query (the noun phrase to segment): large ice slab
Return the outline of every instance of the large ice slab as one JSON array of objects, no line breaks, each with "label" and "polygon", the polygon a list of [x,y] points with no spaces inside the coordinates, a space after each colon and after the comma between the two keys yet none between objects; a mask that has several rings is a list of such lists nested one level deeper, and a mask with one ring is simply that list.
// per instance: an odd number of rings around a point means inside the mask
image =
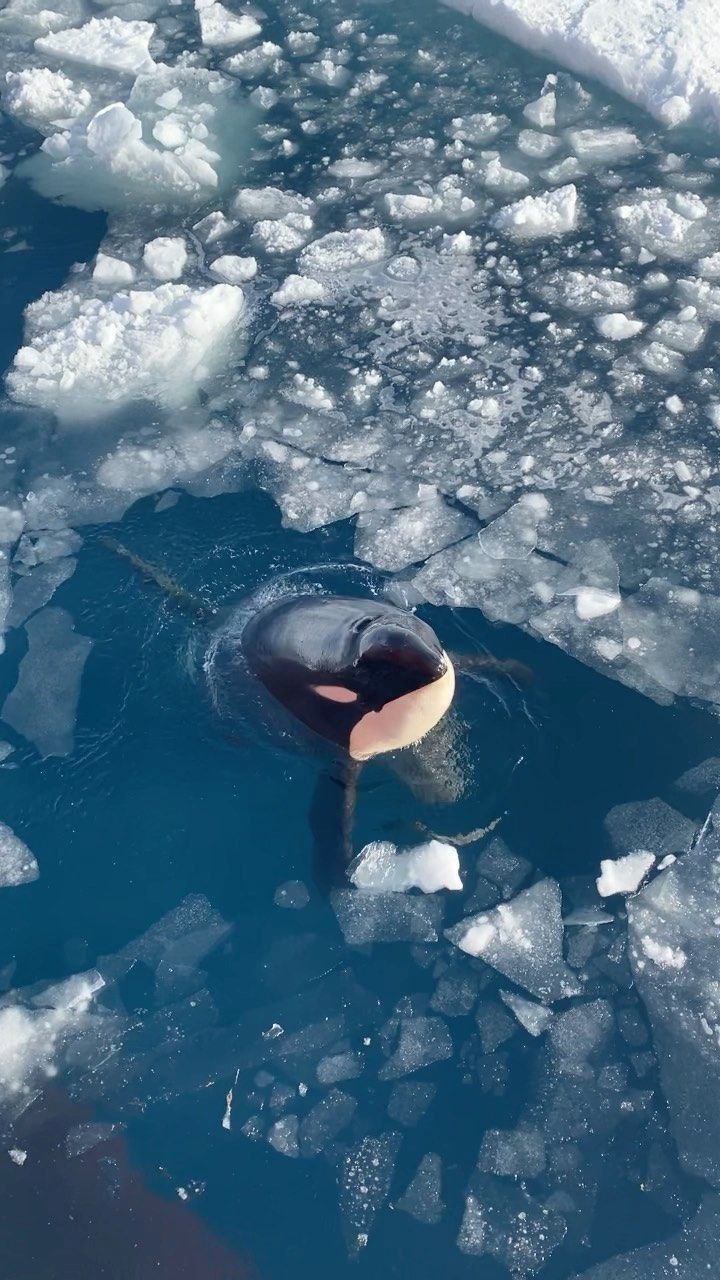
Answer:
[{"label": "large ice slab", "polygon": [[649,1013],[663,1087],[680,1156],[688,1170],[720,1187],[720,1057],[717,1050],[720,1037],[720,1001],[716,976],[720,962],[720,938],[717,921],[720,916],[720,834],[713,821],[698,844],[669,867],[628,903],[630,953],[635,981]]},{"label": "large ice slab", "polygon": [[563,933],[560,890],[556,882],[546,879],[519,894],[510,902],[501,904],[490,912],[466,918],[446,932],[454,944],[469,955],[479,957],[538,998],[552,1001],[580,994],[582,987],[563,959]]},{"label": "large ice slab", "polygon": [[227,340],[242,313],[245,301],[240,287],[224,284],[198,289],[182,284],[168,283],[151,290],[119,292],[105,299],[70,289],[42,296],[26,313],[28,343],[18,351],[7,383],[15,399],[53,409],[59,416],[84,420],[133,400],[149,399],[174,408],[194,396],[198,381],[223,354],[223,339]]},{"label": "large ice slab", "polygon": [[690,5],[674,0],[659,5],[656,0],[637,0],[631,5],[619,0],[548,0],[541,6],[534,0],[445,0],[453,6],[532,51],[563,64],[578,73],[594,77],[672,126],[694,116],[700,119],[709,116],[720,126],[720,49],[714,0],[695,0]]},{"label": "large ice slab", "polygon": [[2,709],[3,720],[36,746],[42,756],[64,756],[72,753],[74,742],[74,729],[83,670],[92,645],[92,640],[76,633],[71,617],[60,608],[46,608],[32,618],[27,625],[29,648],[21,663],[17,684],[6,699]]}]

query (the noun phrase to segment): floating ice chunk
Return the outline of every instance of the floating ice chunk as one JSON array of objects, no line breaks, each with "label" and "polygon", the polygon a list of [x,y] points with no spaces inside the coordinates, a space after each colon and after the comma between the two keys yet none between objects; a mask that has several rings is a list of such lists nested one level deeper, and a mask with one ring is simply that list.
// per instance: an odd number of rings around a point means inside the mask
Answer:
[{"label": "floating ice chunk", "polygon": [[633,132],[624,128],[609,127],[597,129],[568,130],[567,137],[570,147],[582,162],[612,162],[637,156],[641,149],[639,140]]},{"label": "floating ice chunk", "polygon": [[34,613],[49,603],[57,589],[73,575],[77,561],[73,558],[59,558],[37,566],[31,572],[16,583],[13,594],[13,601],[7,616],[7,626],[12,627],[19,627]]},{"label": "floating ice chunk", "polygon": [[636,985],[649,1015],[664,1094],[667,1100],[673,1132],[683,1164],[693,1174],[720,1186],[720,1112],[716,1104],[720,1087],[720,1061],[717,1050],[720,1027],[716,977],[720,954],[720,938],[717,922],[720,917],[720,836],[713,817],[698,844],[666,869],[628,903],[629,951]]},{"label": "floating ice chunk", "polygon": [[595,326],[602,337],[612,341],[621,341],[636,336],[644,327],[644,322],[622,313],[609,313],[595,318]]},{"label": "floating ice chunk", "polygon": [[437,1085],[433,1083],[399,1082],[393,1086],[388,1105],[388,1116],[407,1128],[416,1126],[430,1105],[437,1091]]},{"label": "floating ice chunk", "polygon": [[331,901],[347,944],[353,946],[361,946],[368,943],[401,941],[424,942],[437,941],[443,917],[444,903],[441,897],[429,896],[421,898],[399,893],[368,894],[352,890],[339,890],[332,894]]},{"label": "floating ice chunk", "polygon": [[391,513],[385,510],[361,512],[356,524],[355,554],[379,568],[397,571],[424,560],[429,556],[458,541],[477,527],[476,522],[465,513],[448,505],[432,486],[421,486],[418,503]]},{"label": "floating ice chunk", "polygon": [[329,299],[329,295],[325,287],[321,282],[310,277],[294,274],[289,274],[280,286],[271,296],[271,300],[277,307],[300,306],[324,302]]},{"label": "floating ice chunk", "polygon": [[187,260],[187,250],[185,241],[183,237],[157,237],[145,245],[143,252],[143,259],[146,266],[152,276],[161,281],[168,281],[177,279],[183,274]]},{"label": "floating ice chunk", "polygon": [[14,398],[51,409],[60,416],[85,421],[135,399],[150,399],[173,407],[193,399],[198,380],[224,357],[224,344],[245,308],[241,289],[223,283],[204,289],[168,283],[146,292],[120,292],[106,299],[90,297],[71,288],[45,295],[26,310],[28,344],[18,351],[7,381]]},{"label": "floating ice chunk", "polygon": [[381,170],[381,166],[376,162],[347,157],[334,162],[328,166],[328,173],[335,177],[350,179],[360,179],[376,176]]},{"label": "floating ice chunk", "polygon": [[464,970],[456,972],[450,970],[441,976],[430,1001],[430,1009],[449,1017],[465,1016],[471,1011],[477,999],[479,988],[478,975]]},{"label": "floating ice chunk", "polygon": [[195,0],[195,7],[198,12],[202,43],[210,48],[223,48],[243,43],[259,35],[261,31],[261,25],[249,14],[236,15],[218,0]]},{"label": "floating ice chunk", "polygon": [[554,1016],[553,1011],[543,1005],[532,1002],[511,992],[500,991],[501,998],[507,1007],[511,1009],[520,1023],[529,1033],[535,1037],[542,1035],[552,1023]]},{"label": "floating ice chunk", "polygon": [[409,1074],[433,1063],[450,1058],[454,1051],[451,1037],[445,1021],[437,1016],[401,1017],[399,1043],[395,1052],[380,1069],[378,1075],[380,1080],[393,1080]]},{"label": "floating ice chunk", "polygon": [[366,1137],[343,1158],[339,1173],[340,1210],[349,1254],[354,1257],[367,1245],[369,1234],[377,1214],[387,1197],[401,1140],[397,1133],[389,1132],[377,1137]]},{"label": "floating ice chunk", "polygon": [[649,852],[637,851],[614,860],[601,860],[601,873],[597,880],[597,890],[601,897],[605,897],[620,893],[629,894],[636,892],[655,863],[655,855]]},{"label": "floating ice chunk", "polygon": [[559,140],[551,135],[534,129],[524,129],[519,132],[517,142],[518,148],[524,154],[536,159],[546,159],[558,149]]},{"label": "floating ice chunk", "polygon": [[153,70],[155,65],[149,51],[149,44],[154,32],[153,24],[142,21],[128,21],[116,16],[102,18],[92,18],[82,26],[55,32],[39,38],[35,42],[36,49],[41,53],[81,64],[136,75]]},{"label": "floating ice chunk", "polygon": [[32,882],[39,877],[39,869],[36,859],[25,843],[4,823],[0,822],[0,887],[13,887]]},{"label": "floating ice chunk", "polygon": [[697,274],[707,279],[716,280],[720,279],[720,251],[699,259],[695,266]]},{"label": "floating ice chunk", "polygon": [[381,261],[390,255],[390,244],[380,227],[371,229],[358,229],[345,232],[331,232],[315,241],[304,249],[299,260],[302,271],[316,274],[347,272]]},{"label": "floating ice chunk", "polygon": [[440,1155],[430,1152],[423,1157],[417,1170],[405,1193],[395,1203],[395,1207],[407,1213],[419,1221],[434,1225],[440,1221],[445,1207],[442,1200],[442,1163]]},{"label": "floating ice chunk", "polygon": [[604,825],[616,853],[624,853],[639,850],[650,850],[660,857],[669,853],[684,853],[694,838],[696,827],[693,822],[655,796],[647,801],[632,802],[614,807],[605,818]]},{"label": "floating ice chunk", "polygon": [[278,906],[291,909],[303,909],[309,901],[310,897],[309,891],[303,881],[295,880],[286,882],[277,888],[273,899]]},{"label": "floating ice chunk", "polygon": [[713,216],[704,202],[694,195],[689,199],[680,192],[670,193],[659,188],[651,188],[637,193],[630,199],[616,205],[614,215],[619,232],[639,248],[644,248],[657,256],[689,260],[711,247],[717,240],[717,230]]},{"label": "floating ice chunk", "polygon": [[105,488],[136,497],[142,494],[160,491],[171,485],[191,481],[228,456],[237,445],[236,437],[230,431],[212,425],[206,428],[182,432],[167,439],[157,447],[146,445],[121,445],[102,462],[96,473],[98,483]]},{"label": "floating ice chunk", "polygon": [[602,587],[579,587],[575,592],[575,608],[578,618],[584,621],[602,617],[612,613],[618,609],[621,603],[621,598],[619,593],[607,590]]},{"label": "floating ice chunk", "polygon": [[305,245],[313,228],[313,220],[309,215],[297,213],[288,213],[281,218],[260,220],[253,226],[253,237],[267,254],[292,254]]},{"label": "floating ice chunk", "polygon": [[99,975],[93,972],[73,977],[44,992],[41,1008],[25,1007],[18,1003],[15,993],[4,998],[0,1007],[0,1103],[30,1094],[32,1088],[57,1074],[60,1059],[73,1036],[80,1033],[89,1022],[92,997],[104,984]]},{"label": "floating ice chunk", "polygon": [[478,536],[478,541],[483,553],[491,558],[500,560],[524,558],[530,555],[538,543],[538,525],[549,517],[551,509],[547,498],[541,494],[528,494],[522,496],[514,505],[491,522]]},{"label": "floating ice chunk", "polygon": [[492,911],[468,918],[446,931],[446,936],[464,952],[481,958],[513,981],[541,999],[554,1000],[580,994],[582,989],[575,976],[565,963],[562,952],[563,936],[560,889],[556,882],[547,878],[521,893],[509,903],[501,904]]},{"label": "floating ice chunk", "polygon": [[214,211],[195,224],[193,228],[203,244],[208,245],[215,243],[231,232],[238,224],[233,220],[228,219],[221,211]]},{"label": "floating ice chunk", "polygon": [[674,783],[674,789],[695,796],[716,797],[720,791],[720,757],[711,757],[683,773]]},{"label": "floating ice chunk", "polygon": [[343,1080],[355,1078],[361,1074],[362,1068],[362,1061],[359,1055],[353,1052],[347,1052],[327,1056],[321,1059],[317,1065],[316,1072],[319,1083],[333,1084]]},{"label": "floating ice chunk", "polygon": [[541,196],[528,196],[498,211],[494,216],[493,223],[496,228],[522,239],[530,239],[563,235],[575,229],[578,219],[578,200],[576,187],[571,184],[559,188],[555,191]]},{"label": "floating ice chunk", "polygon": [[296,56],[304,56],[314,53],[318,46],[320,41],[318,36],[312,32],[308,31],[290,31],[287,36],[286,43],[290,52]]},{"label": "floating ice chunk", "polygon": [[268,1143],[279,1153],[295,1159],[300,1155],[298,1143],[298,1115],[285,1115],[274,1123],[268,1131],[267,1138]]},{"label": "floating ice chunk", "polygon": [[535,1125],[525,1122],[520,1124],[513,1130],[487,1130],[484,1135],[478,1161],[478,1167],[485,1172],[493,1173],[499,1176],[521,1178],[538,1176],[546,1167],[545,1141],[543,1131]]},{"label": "floating ice chunk", "polygon": [[301,1154],[309,1158],[318,1154],[333,1141],[337,1136],[350,1122],[356,1110],[357,1102],[353,1097],[339,1090],[332,1088],[308,1113],[301,1123],[299,1137]]},{"label": "floating ice chunk", "polygon": [[495,139],[509,124],[509,117],[486,112],[453,118],[449,130],[450,136],[459,141],[476,145],[483,145]]},{"label": "floating ice chunk", "polygon": [[8,1155],[13,1162],[20,1167],[24,1165],[27,1159],[27,1150],[16,1148],[10,1148],[8,1151]]},{"label": "floating ice chunk", "polygon": [[63,609],[47,608],[33,617],[26,625],[30,647],[21,662],[17,684],[5,701],[2,711],[3,720],[36,746],[42,756],[64,756],[72,753],[74,742],[74,729],[83,670],[92,645],[90,638],[76,634],[71,617]]},{"label": "floating ice chunk", "polygon": [[281,59],[282,49],[279,45],[267,41],[248,51],[235,54],[228,58],[224,64],[227,70],[244,79],[252,79],[264,75],[272,68],[278,73],[283,64]]},{"label": "floating ice chunk", "polygon": [[98,251],[92,275],[93,280],[101,284],[120,286],[133,283],[135,279],[135,271],[131,264],[123,260]]},{"label": "floating ice chunk", "polygon": [[499,155],[495,154],[479,167],[479,172],[485,185],[496,195],[512,196],[518,194],[531,184],[527,174],[504,165]]},{"label": "floating ice chunk", "polygon": [[432,840],[401,853],[392,842],[372,842],[363,848],[349,870],[349,877],[360,890],[383,893],[392,892],[403,892],[417,887],[424,893],[435,893],[442,889],[462,890],[463,886],[459,873],[459,860],[456,848],[437,840]]},{"label": "floating ice chunk", "polygon": [[289,190],[272,187],[242,188],[235,195],[232,206],[233,212],[239,217],[249,222],[267,219],[282,219],[291,214],[312,214],[315,208],[314,203],[310,198]]},{"label": "floating ice chunk", "polygon": [[33,127],[49,133],[55,121],[70,121],[88,112],[91,102],[91,95],[86,88],[76,88],[72,80],[62,72],[52,70],[48,68],[27,68],[20,71],[6,73],[3,97],[7,110],[14,116]]},{"label": "floating ice chunk", "polygon": [[476,214],[477,206],[474,200],[467,196],[456,178],[448,177],[439,181],[435,195],[428,195],[387,193],[384,199],[388,214],[394,221],[408,223],[412,225],[429,223],[433,225],[466,220]]},{"label": "floating ice chunk", "polygon": [[530,123],[541,129],[553,129],[555,125],[555,120],[557,104],[555,89],[552,83],[546,83],[542,95],[537,99],[527,104],[523,110],[523,114]]},{"label": "floating ice chunk", "polygon": [[491,1254],[518,1280],[524,1280],[542,1269],[565,1236],[567,1228],[564,1219],[557,1213],[541,1204],[520,1187],[511,1186],[497,1178],[477,1172],[473,1175],[466,1198],[465,1211],[457,1243],[460,1251],[473,1255]]},{"label": "floating ice chunk", "polygon": [[[100,108],[89,120],[82,118],[48,137],[37,154],[24,161],[20,169],[43,195],[89,209],[136,209],[137,205],[172,205],[192,203],[209,198],[232,174],[248,146],[248,107],[236,97],[234,81],[218,73],[197,66],[154,67],[152,74],[140,74],[134,82],[126,103],[118,100]],[[161,104],[175,102],[171,109]]]},{"label": "floating ice chunk", "polygon": [[229,284],[238,285],[253,279],[257,273],[257,260],[253,257],[243,257],[235,255],[223,255],[214,260],[209,267],[210,274],[217,279]]}]

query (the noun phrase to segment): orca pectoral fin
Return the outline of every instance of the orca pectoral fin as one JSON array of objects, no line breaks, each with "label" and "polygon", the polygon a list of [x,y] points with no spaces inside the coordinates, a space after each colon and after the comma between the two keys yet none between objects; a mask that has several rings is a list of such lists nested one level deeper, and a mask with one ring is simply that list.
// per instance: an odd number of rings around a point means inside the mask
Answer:
[{"label": "orca pectoral fin", "polygon": [[455,667],[462,672],[469,674],[475,672],[506,679],[521,687],[526,687],[534,681],[534,672],[526,664],[514,659],[500,659],[490,654],[475,653],[471,654],[453,654],[449,655]]},{"label": "orca pectoral fin", "polygon": [[313,870],[316,885],[324,894],[345,884],[347,868],[354,857],[352,838],[357,798],[357,787],[361,764],[354,761],[348,761],[341,776],[325,770],[319,777],[312,798],[309,813],[309,821],[314,843]]}]

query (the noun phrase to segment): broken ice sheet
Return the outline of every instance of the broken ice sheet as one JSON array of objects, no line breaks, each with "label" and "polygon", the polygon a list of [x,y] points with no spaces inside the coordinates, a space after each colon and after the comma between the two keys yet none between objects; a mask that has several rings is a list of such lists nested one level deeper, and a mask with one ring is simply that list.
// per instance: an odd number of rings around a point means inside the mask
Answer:
[{"label": "broken ice sheet", "polygon": [[442,1018],[434,1016],[428,1017],[401,1017],[398,1047],[390,1058],[379,1070],[378,1077],[382,1080],[392,1080],[411,1073],[431,1064],[451,1057],[453,1053],[453,1042],[446,1024]]},{"label": "broken ice sheet", "polygon": [[395,1208],[407,1213],[419,1221],[434,1225],[440,1221],[445,1207],[442,1200],[442,1161],[439,1155],[431,1152],[423,1156],[419,1166],[406,1191],[395,1203]]},{"label": "broken ice sheet", "polygon": [[562,1216],[541,1204],[520,1187],[514,1187],[496,1177],[476,1172],[471,1179],[466,1196],[465,1211],[457,1243],[461,1252],[477,1256],[490,1254],[506,1267],[512,1276],[522,1280],[539,1272],[565,1237],[567,1228]]},{"label": "broken ice sheet", "polygon": [[433,942],[438,940],[444,912],[444,902],[440,896],[418,897],[396,892],[388,893],[364,893],[354,889],[334,891],[330,898],[347,945],[360,946],[375,942]]},{"label": "broken ice sheet", "polygon": [[306,1157],[312,1157],[320,1153],[348,1125],[354,1114],[357,1106],[356,1099],[338,1089],[332,1088],[308,1113],[301,1122],[299,1133],[300,1153]]},{"label": "broken ice sheet", "polygon": [[708,1194],[703,1200],[696,1216],[679,1231],[660,1243],[647,1245],[605,1261],[582,1273],[576,1280],[697,1280],[712,1276],[717,1264],[717,1243],[720,1232],[720,1197]]},{"label": "broken ice sheet", "polygon": [[365,846],[348,869],[349,879],[361,890],[367,892],[402,892],[417,887],[424,893],[435,893],[442,889],[462,891],[457,850],[450,844],[434,839],[426,843],[400,852],[393,843],[385,841],[375,841]]},{"label": "broken ice sheet", "polygon": [[665,1095],[681,1160],[689,1171],[720,1187],[720,1070],[717,1047],[720,1030],[720,1009],[716,977],[720,960],[720,836],[713,823],[695,847],[662,872],[628,904],[629,948],[636,985],[649,1015]]},{"label": "broken ice sheet", "polygon": [[659,858],[672,853],[683,853],[690,845],[697,829],[695,823],[657,797],[651,799],[619,805],[611,809],[604,820],[604,825],[616,855],[642,850],[652,852]]},{"label": "broken ice sheet", "polygon": [[545,879],[489,912],[465,919],[445,932],[447,936],[457,947],[473,956],[479,957],[541,1000],[558,1000],[582,993],[582,986],[563,958],[563,935],[560,888],[554,880]]},{"label": "broken ice sheet", "polygon": [[422,1118],[433,1100],[437,1091],[437,1085],[430,1082],[403,1082],[394,1085],[391,1092],[388,1107],[388,1114],[390,1118],[408,1128],[415,1127]]},{"label": "broken ice sheet", "polygon": [[17,684],[5,701],[2,711],[3,720],[35,745],[43,757],[70,755],[74,745],[74,731],[83,670],[92,645],[92,640],[76,633],[70,615],[62,609],[46,608],[27,623],[29,648],[21,662]]}]

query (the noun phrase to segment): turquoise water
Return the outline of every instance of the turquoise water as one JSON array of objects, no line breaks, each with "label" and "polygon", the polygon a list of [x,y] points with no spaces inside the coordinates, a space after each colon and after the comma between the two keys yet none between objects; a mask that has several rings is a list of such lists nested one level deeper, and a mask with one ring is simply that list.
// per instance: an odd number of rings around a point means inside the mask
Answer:
[{"label": "turquoise water", "polygon": [[[577,1008],[590,1021],[553,1037],[529,1034],[500,996],[528,998],[528,989],[478,959],[464,961],[423,915],[398,941],[348,943],[318,864],[337,839],[340,788],[326,757],[305,737],[267,727],[251,698],[236,721],[221,721],[212,708],[201,667],[212,633],[136,573],[102,541],[113,536],[220,612],[274,583],[302,580],[324,590],[405,592],[423,556],[408,559],[400,578],[360,557],[347,497],[332,490],[342,450],[364,413],[309,442],[330,514],[293,517],[284,482],[261,457],[198,474],[122,494],[104,520],[92,478],[98,457],[122,437],[142,445],[164,439],[167,414],[129,405],[120,424],[58,425],[50,413],[2,400],[9,486],[24,494],[57,467],[92,495],[73,506],[82,538],[75,571],[50,600],[91,643],[67,753],[45,755],[8,724],[1,733],[13,749],[0,766],[0,815],[38,858],[39,880],[0,892],[0,983],[30,1009],[54,1005],[46,987],[97,969],[105,983],[87,1015],[63,1031],[32,1079],[32,1099],[4,1098],[4,1150],[28,1153],[24,1164],[0,1154],[0,1272],[10,1280],[285,1277],[545,1277],[569,1280],[609,1257],[671,1237],[691,1218],[707,1188],[679,1161],[648,1019],[627,962],[625,900],[610,898],[608,923],[565,929],[565,958],[583,984],[578,998],[555,1002],[558,1020]],[[604,821],[614,807],[660,799],[669,805],[652,837],[681,853],[705,819],[713,787],[677,787],[682,774],[720,753],[718,718],[684,698],[664,706],[506,622],[489,622],[479,608],[420,603],[419,610],[458,662],[454,746],[465,791],[450,804],[431,803],[387,763],[374,762],[361,775],[354,842],[417,843],[427,831],[450,838],[495,825],[486,837],[458,845],[465,894],[443,896],[446,927],[551,878],[561,884],[565,913],[592,904],[599,861],[650,838],[640,815],[626,845]],[[442,134],[450,110],[519,112],[552,68],[445,12],[373,4],[352,13],[382,36],[401,30],[405,61],[388,59],[389,95],[369,108],[338,107],[336,145],[381,156],[396,117],[401,136]],[[391,348],[377,314],[353,297],[340,318],[280,321],[266,307],[274,266],[251,296],[250,352],[233,350],[218,380],[171,427],[195,429],[206,409],[239,430],[261,402],[263,379],[233,383],[231,369],[266,360],[273,389],[292,362],[330,386],[371,348],[399,399],[381,406],[391,420],[429,378],[426,365]],[[94,256],[108,228],[107,217],[44,200],[13,174],[0,195],[6,250],[0,257],[5,306],[0,363],[8,366],[21,340],[23,308]],[[542,268],[612,261],[607,192],[654,182],[665,143],[649,121],[593,85],[593,124],[632,126],[648,150],[617,175],[591,176],[582,191],[588,219],[568,259],[555,244]],[[528,274],[528,296],[510,279],[489,354],[499,387],[518,353],[558,380],[556,337],[533,326],[535,250],[520,245],[516,259]],[[324,124],[293,157],[251,153],[242,181],[310,191],[334,121],[321,87],[311,98],[306,109]],[[475,528],[496,512],[456,493],[466,451],[432,440],[416,467]],[[430,1018],[444,1048],[415,1070],[387,1078],[402,1020]],[[430,1153],[442,1160],[442,1215],[425,1205],[417,1221],[400,1202],[422,1159]],[[658,401],[676,384],[648,381],[622,404],[638,441],[657,429]],[[116,219],[109,232],[128,254],[173,220],[148,208]],[[531,1130],[515,1172],[496,1160],[474,1169],[488,1132]],[[0,667],[0,704],[12,693],[29,643],[24,625],[10,629]],[[528,667],[528,683],[477,677],[467,658],[486,652]],[[608,357],[587,343],[572,349],[571,379],[605,378]],[[439,340],[424,315],[415,346],[467,359],[466,330]],[[486,1236],[457,1248],[470,1193],[484,1207]],[[688,132],[673,139],[691,175],[709,158],[710,146]],[[692,394],[713,390],[705,352],[687,358]],[[635,525],[611,531],[623,565],[636,563]],[[37,147],[37,135],[9,124],[7,146],[16,159]],[[271,14],[262,35],[275,40],[303,16],[290,9]],[[436,55],[428,90],[415,92],[420,44]],[[359,1071],[332,1081],[317,1064],[350,1054]],[[688,546],[686,531],[658,553],[674,573]],[[421,232],[396,227],[398,253],[428,248]],[[408,1116],[407,1084],[425,1086],[425,1109]],[[698,448],[708,446],[697,417],[681,424]],[[42,655],[48,677],[68,656],[50,649]],[[565,1034],[579,1049],[569,1068],[558,1047]],[[351,11],[340,3],[322,18],[328,29]],[[660,306],[645,296],[643,317],[654,323]],[[495,285],[481,299],[487,314],[500,296]],[[441,778],[447,754],[442,746],[430,772]],[[336,226],[331,207],[317,218],[323,231]],[[409,912],[437,910],[411,894]],[[289,129],[292,107],[284,101],[277,117]],[[232,252],[253,248],[242,229]]]}]

